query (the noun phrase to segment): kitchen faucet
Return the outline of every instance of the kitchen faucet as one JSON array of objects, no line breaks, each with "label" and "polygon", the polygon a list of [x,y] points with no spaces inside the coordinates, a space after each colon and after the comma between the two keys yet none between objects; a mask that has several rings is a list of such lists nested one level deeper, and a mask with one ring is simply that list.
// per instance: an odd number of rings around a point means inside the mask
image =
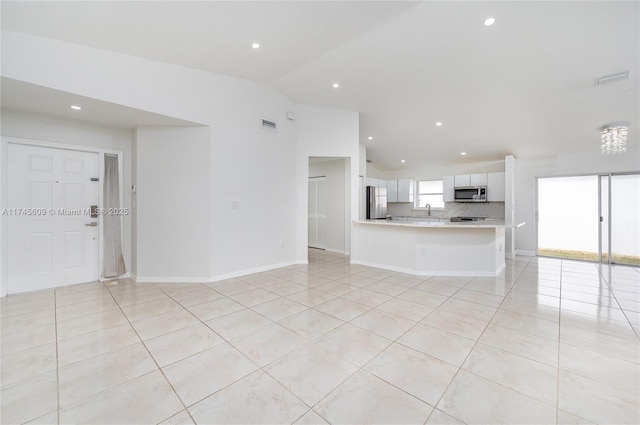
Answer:
[{"label": "kitchen faucet", "polygon": [[425,206],[425,208],[427,208],[428,217],[429,216],[431,216],[431,208],[430,204],[427,203]]}]

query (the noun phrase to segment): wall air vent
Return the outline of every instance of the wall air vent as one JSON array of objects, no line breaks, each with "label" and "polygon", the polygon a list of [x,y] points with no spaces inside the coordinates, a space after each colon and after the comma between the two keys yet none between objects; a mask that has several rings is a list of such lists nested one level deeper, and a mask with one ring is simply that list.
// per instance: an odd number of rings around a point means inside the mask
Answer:
[{"label": "wall air vent", "polygon": [[596,85],[600,85],[621,81],[626,80],[629,78],[631,71],[623,71],[625,72],[620,72],[600,77],[600,78],[596,79]]},{"label": "wall air vent", "polygon": [[276,122],[268,120],[264,118],[262,118],[262,128],[268,130],[275,131],[277,130],[277,126]]}]

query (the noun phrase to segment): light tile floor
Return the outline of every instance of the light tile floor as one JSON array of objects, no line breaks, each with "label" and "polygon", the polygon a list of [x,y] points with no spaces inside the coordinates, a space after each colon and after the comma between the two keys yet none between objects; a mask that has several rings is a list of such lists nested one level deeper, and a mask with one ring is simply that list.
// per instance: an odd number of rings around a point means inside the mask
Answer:
[{"label": "light tile floor", "polygon": [[640,424],[640,269],[554,259],[517,257],[498,278],[444,277],[418,277],[350,264],[347,257],[311,249],[309,263],[209,284],[91,283],[8,297],[1,300],[1,423],[209,424],[213,423],[334,424],[413,423]]}]

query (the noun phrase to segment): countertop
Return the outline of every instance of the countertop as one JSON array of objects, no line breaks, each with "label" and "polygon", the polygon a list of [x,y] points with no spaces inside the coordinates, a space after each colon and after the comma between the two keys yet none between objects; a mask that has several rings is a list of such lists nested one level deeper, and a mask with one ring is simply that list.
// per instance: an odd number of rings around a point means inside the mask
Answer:
[{"label": "countertop", "polygon": [[454,222],[446,221],[439,219],[432,219],[432,221],[418,221],[412,222],[378,219],[374,220],[354,220],[353,223],[389,226],[416,227],[417,228],[429,227],[450,228],[505,228],[509,227],[514,228],[519,228],[525,225],[527,222],[522,222],[512,226],[506,226],[504,220],[498,219],[487,219],[480,221]]},{"label": "countertop", "polygon": [[474,221],[460,222],[440,221],[442,220],[427,221],[405,222],[380,219],[381,220],[354,220],[354,223],[387,226],[395,226],[421,228],[427,227],[448,228],[504,228],[505,224],[504,220],[490,220]]}]

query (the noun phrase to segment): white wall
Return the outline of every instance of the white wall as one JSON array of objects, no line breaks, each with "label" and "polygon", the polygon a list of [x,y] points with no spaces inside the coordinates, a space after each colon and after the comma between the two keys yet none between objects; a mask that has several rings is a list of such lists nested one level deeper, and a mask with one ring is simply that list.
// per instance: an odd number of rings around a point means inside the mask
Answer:
[{"label": "white wall", "polygon": [[533,159],[519,158],[517,162],[515,194],[516,202],[516,222],[527,222],[525,226],[516,230],[516,250],[532,254],[536,252],[536,224],[535,220],[536,202],[536,177],[545,177],[592,174],[614,172],[623,172],[640,171],[640,156],[633,152],[618,155],[602,156],[599,152],[559,156],[551,158]]},{"label": "white wall", "polygon": [[[297,238],[296,217],[300,216],[297,186],[302,175],[306,182],[307,163],[301,175],[296,158],[296,123],[285,120],[286,111],[295,111],[295,104],[272,88],[266,85],[179,66],[38,37],[2,31],[2,75],[17,80],[202,124],[209,127],[209,148],[206,152],[209,165],[208,192],[196,203],[209,211],[211,217],[197,216],[199,222],[189,223],[207,233],[205,246],[194,245],[203,243],[200,236],[192,241],[194,249],[201,249],[210,254],[206,266],[198,268],[197,275],[207,269],[213,279],[293,263],[297,255],[295,249],[307,246]],[[139,232],[137,256],[150,244],[141,239],[150,235],[140,230],[145,216],[136,217]],[[278,122],[278,132],[267,132],[260,128],[262,116]],[[164,157],[183,155],[180,143],[165,146]],[[306,111],[298,114],[299,120],[315,120],[314,114]],[[349,113],[355,123],[355,155],[357,159],[357,114]],[[137,270],[138,274],[146,273],[158,276],[162,266],[156,263],[157,272]],[[305,152],[317,140],[309,136],[304,143]],[[137,166],[141,166],[145,158],[138,151]],[[181,226],[181,220],[177,219],[167,225]],[[180,252],[181,257],[191,256],[193,252]],[[230,208],[233,202],[237,203],[238,209]],[[190,261],[183,257],[185,266]],[[334,154],[330,148],[328,155]]]},{"label": "white wall", "polygon": [[343,253],[345,252],[345,241],[346,227],[351,226],[346,215],[346,207],[345,194],[348,172],[345,166],[346,159],[335,159],[333,160],[309,164],[309,177],[326,177],[326,198],[327,206],[325,223],[326,229],[326,240],[325,242],[326,250]]},{"label": "white wall", "polygon": [[[2,109],[0,113],[2,118],[1,135],[7,137],[12,137],[88,147],[118,150],[123,152],[123,186],[125,190],[123,195],[124,207],[131,209],[131,198],[127,189],[131,186],[132,152],[132,132],[129,130],[85,123],[72,120]],[[132,240],[132,216],[123,216],[123,254],[127,270],[131,272],[132,264],[131,250]]]},{"label": "white wall", "polygon": [[[296,143],[295,138],[296,122],[285,120],[285,109],[295,110],[286,99],[276,96],[269,101],[267,97],[256,99],[245,107],[250,113],[246,122],[235,127],[222,130],[219,126],[212,128],[210,160],[212,173],[211,198],[212,229],[211,234],[212,250],[211,265],[214,279],[220,279],[251,271],[257,271],[295,263],[296,229],[295,224],[297,212],[296,193]],[[261,129],[259,119],[261,115],[277,121],[278,127],[277,132]]]},{"label": "white wall", "polygon": [[[308,230],[307,214],[309,163],[309,157],[344,157],[348,160],[350,189],[349,191],[350,205],[348,205],[350,221],[358,219],[359,167],[359,117],[357,113],[307,105],[297,105],[297,157],[296,200],[297,204],[296,231],[297,235],[296,248],[296,255],[297,261],[303,263],[307,262]],[[350,252],[351,226],[347,226],[345,237],[345,250]]]},{"label": "white wall", "polygon": [[210,166],[209,159],[209,129],[205,127],[138,127],[136,131],[136,155],[138,159],[134,181],[137,186],[136,206],[133,210],[137,223],[137,258],[136,281],[210,281],[209,260],[209,236],[211,215],[208,204]]}]

